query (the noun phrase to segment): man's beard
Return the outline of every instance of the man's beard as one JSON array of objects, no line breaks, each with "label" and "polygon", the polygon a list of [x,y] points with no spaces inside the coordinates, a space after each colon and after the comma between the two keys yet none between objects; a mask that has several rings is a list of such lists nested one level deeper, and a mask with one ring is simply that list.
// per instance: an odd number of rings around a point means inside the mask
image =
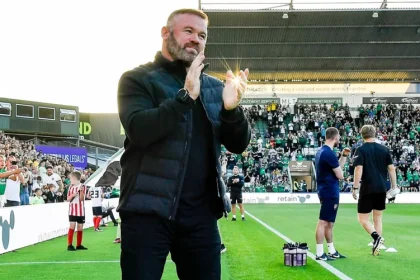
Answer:
[{"label": "man's beard", "polygon": [[[190,66],[200,51],[199,46],[192,44],[185,45],[184,48],[180,47],[177,42],[173,35],[172,31],[171,34],[168,39],[167,42],[167,49],[169,53],[174,60],[178,60],[183,61],[186,66]],[[186,50],[185,47],[194,48],[197,52],[197,54],[191,53]]]},{"label": "man's beard", "polygon": [[335,141],[334,143],[334,147],[338,147],[339,145],[339,141]]}]

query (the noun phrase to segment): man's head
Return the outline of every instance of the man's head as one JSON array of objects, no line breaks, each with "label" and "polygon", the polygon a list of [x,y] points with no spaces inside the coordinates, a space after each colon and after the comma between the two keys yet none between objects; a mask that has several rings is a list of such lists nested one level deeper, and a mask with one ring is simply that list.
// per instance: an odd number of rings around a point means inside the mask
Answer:
[{"label": "man's head", "polygon": [[340,139],[340,137],[338,129],[334,127],[327,128],[325,136],[327,142],[334,143],[334,146],[338,146]]},{"label": "man's head", "polygon": [[48,166],[46,167],[47,173],[47,175],[50,176],[53,174],[53,167],[52,166]]},{"label": "man's head", "polygon": [[12,166],[16,165],[16,157],[11,155],[9,156],[8,156],[6,164],[7,169],[10,170],[12,169]]},{"label": "man's head", "polygon": [[170,60],[181,60],[189,67],[199,53],[204,50],[207,38],[207,33],[208,17],[204,12],[194,9],[181,9],[173,12],[171,14],[168,18],[166,26],[163,27],[161,31],[161,35],[163,39],[162,50],[163,55]]},{"label": "man's head", "polygon": [[372,125],[364,125],[361,130],[361,135],[364,141],[365,140],[372,138],[375,138],[376,134],[376,130],[374,126]]},{"label": "man's head", "polygon": [[239,173],[239,169],[238,166],[234,166],[233,170],[233,174],[236,175],[240,174]]}]

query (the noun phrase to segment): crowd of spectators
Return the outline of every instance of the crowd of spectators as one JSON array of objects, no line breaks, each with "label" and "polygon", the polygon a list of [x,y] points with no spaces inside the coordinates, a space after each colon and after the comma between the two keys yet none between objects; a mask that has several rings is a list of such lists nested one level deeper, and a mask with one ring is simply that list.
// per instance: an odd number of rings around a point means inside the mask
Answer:
[{"label": "crowd of spectators", "polygon": [[[291,183],[288,172],[289,161],[301,161],[306,160],[313,161],[317,150],[325,143],[325,132],[328,127],[335,127],[339,130],[341,137],[341,142],[335,150],[337,153],[345,147],[355,148],[362,143],[360,129],[365,124],[372,124],[378,129],[377,141],[389,148],[397,170],[398,184],[403,191],[418,192],[420,183],[419,173],[420,167],[419,149],[420,137],[420,109],[411,104],[407,105],[387,104],[361,105],[353,110],[346,104],[296,104],[293,109],[288,105],[284,106],[274,103],[266,105],[255,105],[244,109],[250,121],[252,129],[252,139],[248,148],[242,155],[235,155],[223,149],[221,160],[225,180],[231,175],[234,166],[238,166],[245,181],[245,190],[250,192],[269,191],[279,192],[286,191],[307,191],[307,182]],[[345,180],[339,183],[341,190],[347,192],[351,190],[352,182],[350,157],[344,168]]]},{"label": "crowd of spectators", "polygon": [[[49,155],[45,155],[40,151],[36,152],[34,140],[21,140],[1,132],[0,135],[0,165],[0,173],[20,168],[21,173],[18,175],[0,179],[0,207],[61,202],[66,201],[67,191],[70,185],[69,174],[76,168],[64,160]],[[81,170],[82,174],[82,182],[86,180],[93,171],[89,169]]]},{"label": "crowd of spectators", "polygon": [[[313,160],[318,149],[324,144],[325,132],[328,127],[337,127],[341,136],[341,142],[336,149],[337,153],[345,147],[354,148],[361,144],[360,128],[365,124],[373,124],[377,129],[377,141],[389,148],[397,170],[397,181],[403,192],[418,192],[420,185],[420,108],[410,104],[388,104],[362,105],[351,110],[347,104],[297,104],[293,108],[288,105],[283,106],[276,103],[271,104],[248,106],[245,111],[252,127],[252,138],[246,151],[240,155],[230,153],[223,146],[221,160],[224,180],[232,175],[233,166],[238,166],[245,183],[244,190],[248,192],[273,192],[308,191],[307,182],[291,183],[288,168],[290,161]],[[44,203],[53,203],[65,201],[70,182],[69,175],[75,168],[65,161],[36,151],[33,140],[21,140],[0,132],[0,155],[4,156],[3,161],[0,157],[0,173],[18,168],[22,170],[21,175],[0,179],[0,207]],[[341,191],[351,191],[352,182],[350,157],[344,168],[345,179],[341,183]],[[81,170],[83,183],[91,174],[92,169]],[[10,183],[13,187],[5,187]]]}]

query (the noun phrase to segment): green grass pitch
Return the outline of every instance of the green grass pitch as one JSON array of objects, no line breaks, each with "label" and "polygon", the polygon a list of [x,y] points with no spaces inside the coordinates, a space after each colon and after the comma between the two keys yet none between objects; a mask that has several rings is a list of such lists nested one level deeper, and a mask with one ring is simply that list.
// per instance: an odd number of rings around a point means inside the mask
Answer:
[{"label": "green grass pitch", "polygon": [[[381,252],[380,256],[373,257],[367,244],[372,240],[357,223],[356,205],[341,205],[334,231],[335,237],[334,246],[348,258],[327,262],[332,266],[351,279],[418,279],[420,272],[418,243],[420,231],[420,207],[416,205],[388,204],[384,217],[384,228],[385,246],[394,248],[399,252],[395,253]],[[87,279],[91,280],[120,279],[119,256],[119,245],[112,243],[116,233],[116,227],[110,226],[98,233],[90,229],[85,230],[84,244],[89,251],[66,252],[66,236],[5,254],[0,256],[0,279],[42,280],[57,279]],[[286,242],[249,216],[245,222],[220,219],[219,224],[227,252],[222,255],[222,280],[257,280],[294,279],[340,279],[309,257],[307,267],[283,267],[282,245]],[[282,234],[295,241],[308,242],[312,253],[315,249],[314,231],[317,222],[319,205],[279,205],[255,204],[246,206],[246,210]],[[168,280],[177,279],[175,265],[168,259],[162,279]]]}]

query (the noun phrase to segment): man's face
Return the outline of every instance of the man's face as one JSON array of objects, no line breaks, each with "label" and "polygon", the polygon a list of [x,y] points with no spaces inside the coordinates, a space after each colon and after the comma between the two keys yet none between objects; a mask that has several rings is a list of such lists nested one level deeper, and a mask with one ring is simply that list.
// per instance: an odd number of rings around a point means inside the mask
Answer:
[{"label": "man's face", "polygon": [[238,175],[239,174],[239,170],[238,167],[234,167],[233,171],[234,175]]},{"label": "man's face", "polygon": [[17,160],[16,159],[14,156],[10,156],[7,161],[6,165],[8,169],[12,169],[11,168],[13,164],[11,163]]},{"label": "man's face", "polygon": [[339,146],[340,140],[340,135],[337,135],[335,139],[334,145],[335,147]]},{"label": "man's face", "polygon": [[182,14],[174,17],[172,22],[172,26],[168,28],[164,28],[162,35],[166,43],[164,46],[173,59],[184,61],[189,66],[200,52],[204,50],[207,38],[207,26],[205,20],[196,15],[186,14]]},{"label": "man's face", "polygon": [[47,170],[47,175],[50,176],[53,174],[53,169],[49,168]]}]

